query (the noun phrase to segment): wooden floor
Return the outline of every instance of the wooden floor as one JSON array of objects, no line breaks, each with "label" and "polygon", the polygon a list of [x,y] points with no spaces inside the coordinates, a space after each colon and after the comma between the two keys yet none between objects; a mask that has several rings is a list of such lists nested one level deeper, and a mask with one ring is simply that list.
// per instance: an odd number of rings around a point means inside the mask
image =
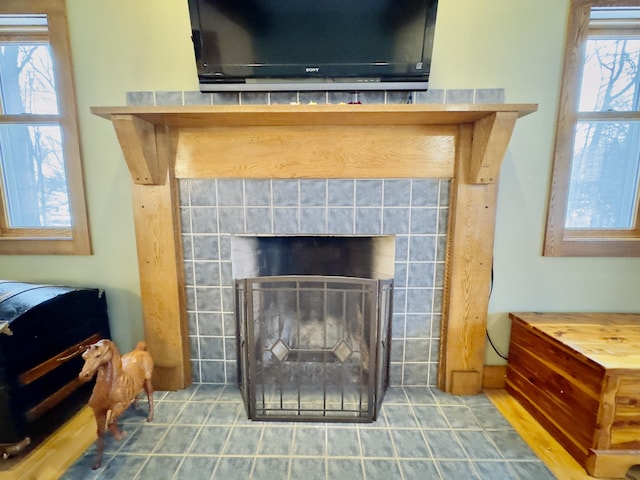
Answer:
[{"label": "wooden floor", "polygon": [[542,428],[520,404],[503,389],[491,389],[484,392],[502,414],[536,454],[559,480],[594,480],[586,472],[583,467],[579,465],[547,431]]},{"label": "wooden floor", "polygon": [[[0,480],[57,480],[95,440],[95,426],[92,412],[89,408],[84,408],[40,446],[30,453],[21,462],[12,462],[11,467],[3,466],[0,459]],[[593,480],[585,471],[511,396],[501,389],[485,390],[488,397],[557,478],[563,480]]]},{"label": "wooden floor", "polygon": [[5,460],[0,459],[0,480],[56,480],[70,467],[95,440],[96,436],[94,419],[92,410],[86,407],[81,410],[39,446],[25,456],[19,463],[13,459]]}]

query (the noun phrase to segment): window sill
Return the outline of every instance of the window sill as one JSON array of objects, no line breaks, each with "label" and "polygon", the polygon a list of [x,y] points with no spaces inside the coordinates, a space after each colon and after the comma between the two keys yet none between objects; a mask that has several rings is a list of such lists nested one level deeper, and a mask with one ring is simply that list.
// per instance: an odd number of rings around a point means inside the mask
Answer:
[{"label": "window sill", "polygon": [[69,237],[28,237],[0,236],[0,255],[91,255],[92,253],[89,240],[80,240]]},{"label": "window sill", "polygon": [[640,257],[640,238],[606,238],[566,237],[558,243],[549,242],[545,243],[543,256],[562,257],[566,257],[570,256],[579,257]]}]

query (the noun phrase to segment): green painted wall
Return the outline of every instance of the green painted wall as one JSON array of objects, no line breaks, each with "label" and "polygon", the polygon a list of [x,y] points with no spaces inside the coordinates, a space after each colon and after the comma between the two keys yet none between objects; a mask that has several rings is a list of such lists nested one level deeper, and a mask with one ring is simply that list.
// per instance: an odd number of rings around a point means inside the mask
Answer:
[{"label": "green painted wall", "polygon": [[[568,0],[440,0],[431,83],[432,88],[505,88],[508,103],[539,103],[539,111],[518,121],[501,175],[495,246],[495,281],[490,304],[489,330],[499,348],[506,352],[510,326],[506,312],[527,310],[548,311],[640,311],[640,296],[636,290],[640,279],[640,259],[619,259],[543,258],[541,254]],[[110,123],[88,113],[91,105],[125,105],[126,91],[151,90],[198,90],[190,39],[190,30],[186,0],[111,0],[107,1],[67,0],[80,121],[88,203],[94,254],[87,257],[47,256],[0,256],[0,277],[20,280],[103,287],[107,292],[114,339],[122,349],[130,349],[143,334],[130,189],[130,177]],[[498,364],[502,361],[488,349],[487,363]]]}]

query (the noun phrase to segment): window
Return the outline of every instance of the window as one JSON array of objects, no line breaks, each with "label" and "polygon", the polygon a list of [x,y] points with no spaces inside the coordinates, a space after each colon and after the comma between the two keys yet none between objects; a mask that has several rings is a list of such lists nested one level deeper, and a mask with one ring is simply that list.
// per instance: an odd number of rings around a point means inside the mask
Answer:
[{"label": "window", "polygon": [[91,254],[86,211],[70,53],[64,0],[28,2],[16,0],[2,0],[0,12],[0,254]]},{"label": "window", "polygon": [[572,0],[558,119],[544,254],[551,256],[640,256],[639,182],[640,178],[640,1]]}]

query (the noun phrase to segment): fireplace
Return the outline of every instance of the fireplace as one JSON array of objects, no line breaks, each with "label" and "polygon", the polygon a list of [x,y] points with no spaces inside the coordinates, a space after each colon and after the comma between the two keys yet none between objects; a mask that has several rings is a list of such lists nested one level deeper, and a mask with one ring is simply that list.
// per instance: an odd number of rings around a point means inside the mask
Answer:
[{"label": "fireplace", "polygon": [[[190,341],[181,232],[180,183],[210,179],[419,179],[450,180],[446,252],[442,280],[442,316],[437,363],[437,384],[443,391],[460,394],[477,393],[482,388],[485,336],[493,247],[498,179],[500,167],[517,119],[536,110],[533,104],[279,105],[211,105],[211,96],[208,105],[109,107],[92,107],[92,112],[112,121],[133,181],[132,190],[146,340],[156,363],[154,386],[160,390],[180,390],[191,383]],[[179,97],[185,101],[193,96],[181,91]],[[469,99],[479,98],[480,90]]]},{"label": "fireplace", "polygon": [[249,418],[256,420],[305,420],[370,422],[376,419],[389,379],[394,254],[395,248],[393,236],[234,236],[232,240],[232,261],[236,289],[236,336],[238,355],[238,383],[244,399]]}]

